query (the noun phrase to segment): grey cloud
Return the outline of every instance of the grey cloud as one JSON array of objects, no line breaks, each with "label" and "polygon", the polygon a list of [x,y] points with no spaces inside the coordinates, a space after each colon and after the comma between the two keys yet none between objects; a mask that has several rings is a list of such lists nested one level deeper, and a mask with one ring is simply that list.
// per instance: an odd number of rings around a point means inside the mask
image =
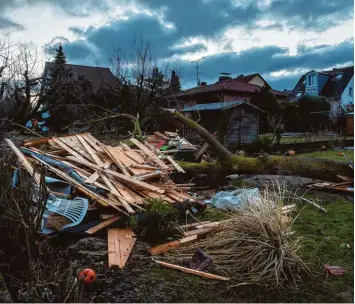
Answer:
[{"label": "grey cloud", "polygon": [[[200,62],[201,80],[205,80],[209,83],[216,81],[220,72],[228,72],[235,76],[242,74],[258,73],[265,75],[281,70],[294,70],[299,68],[321,70],[325,68],[354,61],[354,46],[352,38],[334,46],[326,46],[321,49],[317,47],[315,48],[306,48],[296,56],[291,56],[286,53],[284,49],[276,47],[268,47],[244,51],[239,54],[229,53],[220,54],[208,57]],[[290,83],[298,77],[296,76],[277,79],[272,79],[271,83],[275,85],[277,89],[289,88],[294,86],[295,83]],[[184,66],[185,75],[184,80],[191,82],[196,77],[193,70],[193,66],[185,61]]]},{"label": "grey cloud", "polygon": [[0,29],[9,29],[20,30],[24,30],[24,27],[21,25],[10,20],[10,19],[3,17],[0,16]]}]

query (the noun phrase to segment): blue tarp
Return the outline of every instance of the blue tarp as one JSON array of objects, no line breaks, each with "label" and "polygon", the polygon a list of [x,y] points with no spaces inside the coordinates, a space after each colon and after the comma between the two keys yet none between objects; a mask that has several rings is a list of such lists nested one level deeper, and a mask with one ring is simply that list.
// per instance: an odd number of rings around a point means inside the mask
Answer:
[{"label": "blue tarp", "polygon": [[97,192],[98,188],[87,184],[85,184],[84,180],[80,177],[74,169],[60,161],[56,160],[44,155],[37,153],[25,148],[20,148],[20,149],[25,155],[30,156],[34,155],[35,156],[51,166],[58,168],[64,171],[71,177],[87,188],[95,192]]}]

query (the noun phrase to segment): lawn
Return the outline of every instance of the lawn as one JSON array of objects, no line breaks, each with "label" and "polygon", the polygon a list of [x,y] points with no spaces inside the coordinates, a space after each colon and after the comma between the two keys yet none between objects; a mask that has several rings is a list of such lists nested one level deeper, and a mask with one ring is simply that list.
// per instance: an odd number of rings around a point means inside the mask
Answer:
[{"label": "lawn", "polygon": [[[300,156],[305,156],[315,158],[330,159],[335,160],[346,161],[346,160],[339,150],[327,150],[325,151],[317,151],[309,153],[297,154],[295,155]],[[351,160],[354,160],[354,151],[352,151],[346,150],[348,151],[343,151],[346,156]]]},{"label": "lawn", "polygon": [[[300,204],[299,209],[300,213],[295,222],[294,227],[296,234],[302,238],[302,248],[300,254],[313,272],[314,277],[303,277],[304,281],[299,286],[299,290],[277,289],[267,288],[260,286],[248,285],[233,287],[233,284],[204,279],[199,277],[154,265],[149,268],[149,272],[144,271],[137,279],[139,288],[147,289],[159,286],[159,293],[155,292],[155,296],[150,294],[144,301],[197,302],[331,302],[353,302],[353,245],[353,203],[339,196],[317,193],[318,203],[323,205],[328,213],[322,213],[311,205]],[[324,268],[325,264],[334,265],[344,267],[348,271],[341,277],[327,276]],[[200,220],[217,220],[226,218],[224,213],[212,208],[208,208],[205,213],[201,215]]]}]

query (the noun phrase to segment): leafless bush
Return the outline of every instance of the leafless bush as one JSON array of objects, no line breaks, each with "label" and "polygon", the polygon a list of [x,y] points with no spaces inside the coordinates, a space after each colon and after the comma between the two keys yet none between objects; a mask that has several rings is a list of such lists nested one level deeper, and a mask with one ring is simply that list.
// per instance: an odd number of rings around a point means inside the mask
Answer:
[{"label": "leafless bush", "polygon": [[[16,301],[31,302],[61,302],[67,297],[68,293],[74,282],[73,269],[59,254],[57,250],[50,245],[48,241],[39,234],[41,221],[48,195],[44,181],[45,174],[44,169],[39,168],[41,175],[41,183],[39,187],[34,187],[34,181],[27,172],[20,168],[20,185],[14,189],[11,184],[14,166],[11,157],[0,159],[0,224],[3,232],[0,236],[2,247],[0,251],[0,266],[10,289]],[[72,302],[80,301],[77,290],[69,296],[68,300]]]}]

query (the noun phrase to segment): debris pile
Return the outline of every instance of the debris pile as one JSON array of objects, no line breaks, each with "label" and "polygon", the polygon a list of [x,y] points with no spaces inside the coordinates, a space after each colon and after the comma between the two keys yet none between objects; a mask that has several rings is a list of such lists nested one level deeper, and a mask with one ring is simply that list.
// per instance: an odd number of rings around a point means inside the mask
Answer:
[{"label": "debris pile", "polygon": [[[43,232],[48,233],[54,228],[58,230],[79,224],[82,220],[87,210],[101,209],[103,218],[111,217],[105,224],[106,226],[114,221],[118,215],[132,215],[144,208],[145,198],[161,199],[168,203],[197,200],[186,193],[189,185],[185,184],[176,184],[169,178],[169,174],[175,171],[184,173],[183,169],[170,157],[160,156],[158,151],[146,142],[142,143],[136,139],[130,138],[129,145],[122,143],[116,147],[105,145],[88,133],[67,136],[44,138],[32,141],[25,141],[22,147],[18,148],[8,139],[5,140],[17,156],[19,161],[33,177],[36,184],[40,186],[40,176],[35,167],[43,165],[52,175],[45,178],[50,195],[47,204],[47,209],[44,217],[49,218],[52,213],[59,214],[68,220],[60,227],[49,227],[43,226]],[[14,175],[14,187],[20,181]],[[78,197],[73,199],[74,192]]]},{"label": "debris pile", "polygon": [[154,134],[147,137],[146,142],[145,143],[155,148],[160,153],[165,154],[169,154],[179,152],[186,152],[193,151],[193,152],[197,150],[197,148],[185,139],[180,137],[177,132],[169,132],[165,131],[164,134],[160,132],[154,132]]}]

